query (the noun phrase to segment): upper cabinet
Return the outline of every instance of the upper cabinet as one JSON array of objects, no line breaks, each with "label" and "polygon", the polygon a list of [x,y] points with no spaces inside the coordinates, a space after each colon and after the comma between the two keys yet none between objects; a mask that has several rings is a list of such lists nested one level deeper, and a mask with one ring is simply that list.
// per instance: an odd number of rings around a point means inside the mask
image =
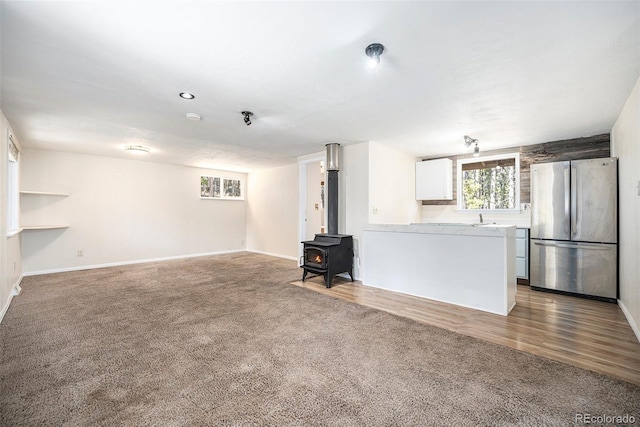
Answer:
[{"label": "upper cabinet", "polygon": [[452,172],[453,168],[451,159],[444,158],[442,159],[432,160],[417,162],[415,175],[416,179],[416,200],[453,200],[453,191]]}]

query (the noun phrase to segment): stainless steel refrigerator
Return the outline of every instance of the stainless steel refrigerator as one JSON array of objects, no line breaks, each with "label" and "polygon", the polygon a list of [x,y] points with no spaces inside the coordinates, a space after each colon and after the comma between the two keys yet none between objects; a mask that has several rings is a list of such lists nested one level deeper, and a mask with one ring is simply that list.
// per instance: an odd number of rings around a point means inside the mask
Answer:
[{"label": "stainless steel refrigerator", "polygon": [[531,207],[530,286],[610,299],[617,299],[617,192],[617,158],[605,158],[537,164],[531,165]]}]

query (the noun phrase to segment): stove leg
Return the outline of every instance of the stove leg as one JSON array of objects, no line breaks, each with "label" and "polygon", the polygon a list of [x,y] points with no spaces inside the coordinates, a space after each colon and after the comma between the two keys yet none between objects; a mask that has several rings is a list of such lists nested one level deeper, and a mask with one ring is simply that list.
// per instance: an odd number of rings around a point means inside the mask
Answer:
[{"label": "stove leg", "polygon": [[326,288],[331,288],[332,276],[328,273],[326,273],[325,276],[325,280]]},{"label": "stove leg", "polygon": [[348,272],[349,275],[352,282],[354,282],[353,273],[352,274],[352,270],[351,268]]},{"label": "stove leg", "polygon": [[303,270],[303,272],[302,281],[304,282],[307,275],[307,270]]}]

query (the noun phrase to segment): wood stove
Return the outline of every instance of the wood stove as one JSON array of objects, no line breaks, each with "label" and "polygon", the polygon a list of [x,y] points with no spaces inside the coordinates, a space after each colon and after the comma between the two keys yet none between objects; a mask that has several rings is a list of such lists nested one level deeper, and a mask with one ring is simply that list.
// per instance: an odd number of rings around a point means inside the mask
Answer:
[{"label": "wood stove", "polygon": [[338,274],[347,272],[353,282],[353,239],[351,235],[327,234],[316,234],[314,240],[301,242],[303,245],[303,254],[301,266],[304,270],[302,280],[304,281],[308,273],[324,276],[325,284],[327,288],[331,287],[333,277]]},{"label": "wood stove", "polygon": [[303,256],[301,260],[301,266],[304,270],[302,280],[304,281],[308,273],[324,276],[326,288],[330,288],[333,277],[338,274],[347,272],[353,282],[353,274],[353,239],[351,235],[344,235],[338,234],[338,176],[339,168],[338,164],[339,144],[330,142],[327,146],[327,157],[326,166],[328,182],[327,212],[328,228],[329,234],[316,234],[313,241],[303,241]]}]

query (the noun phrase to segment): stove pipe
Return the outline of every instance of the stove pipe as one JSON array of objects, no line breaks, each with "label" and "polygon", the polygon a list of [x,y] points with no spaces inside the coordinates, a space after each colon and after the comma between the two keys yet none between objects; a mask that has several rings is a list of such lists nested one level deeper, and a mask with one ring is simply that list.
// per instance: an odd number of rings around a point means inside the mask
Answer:
[{"label": "stove pipe", "polygon": [[339,150],[340,144],[336,143],[330,143],[326,145],[327,156],[326,161],[326,168],[328,176],[327,197],[328,225],[328,235],[338,235],[338,183],[339,161]]}]

